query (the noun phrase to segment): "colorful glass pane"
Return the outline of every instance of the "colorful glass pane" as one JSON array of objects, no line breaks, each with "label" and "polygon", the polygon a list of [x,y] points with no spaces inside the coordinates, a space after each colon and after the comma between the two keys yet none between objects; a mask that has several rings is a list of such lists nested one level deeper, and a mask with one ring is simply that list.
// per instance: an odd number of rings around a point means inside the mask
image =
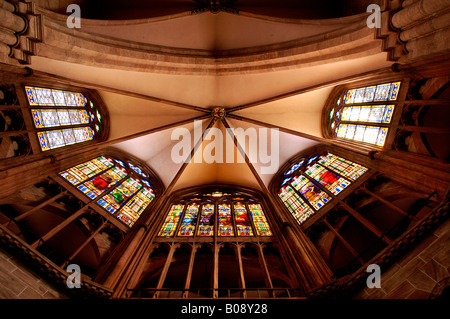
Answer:
[{"label": "colorful glass pane", "polygon": [[388,105],[384,107],[386,108],[385,109],[384,116],[382,120],[383,123],[390,123],[392,119],[392,117],[394,110],[395,106],[393,105]]},{"label": "colorful glass pane", "polygon": [[100,195],[107,189],[114,185],[122,179],[126,177],[128,173],[124,169],[117,167],[113,167],[113,168],[79,185],[77,188],[90,198],[93,199]]},{"label": "colorful glass pane", "polygon": [[292,179],[292,177],[290,177],[285,179],[284,179],[282,183],[281,182],[281,186],[285,185],[286,183]]},{"label": "colorful glass pane", "polygon": [[340,175],[345,177],[353,181],[354,181],[364,174],[368,170],[365,167],[350,161],[337,156],[330,153],[320,158],[319,163],[323,165],[331,170],[336,172]]},{"label": "colorful glass pane", "polygon": [[305,172],[308,175],[313,178],[323,186],[335,195],[339,194],[342,190],[350,184],[350,182],[331,171],[318,164],[313,164],[315,165],[309,166]]},{"label": "colorful glass pane", "polygon": [[336,136],[340,138],[344,138],[346,137],[346,133],[348,125],[346,124],[340,124],[336,127],[337,133],[336,131]]},{"label": "colorful glass pane", "polygon": [[360,103],[362,102],[364,98],[365,88],[360,88],[355,91],[355,96],[353,102],[354,103]]},{"label": "colorful glass pane", "polygon": [[195,203],[194,203],[187,206],[184,217],[183,217],[180,228],[178,232],[178,236],[193,236],[194,234],[195,228],[196,226],[199,207],[199,205]]},{"label": "colorful glass pane", "polygon": [[78,185],[78,184],[108,168],[114,166],[106,157],[100,156],[99,158],[80,164],[69,169],[59,173],[60,177],[61,176],[74,185]]},{"label": "colorful glass pane", "polygon": [[353,136],[353,139],[357,141],[363,141],[364,137],[365,130],[366,126],[358,125],[356,125],[355,128],[355,132]]},{"label": "colorful glass pane", "polygon": [[373,101],[376,89],[376,86],[366,87],[364,97],[362,102],[371,102]]},{"label": "colorful glass pane", "polygon": [[218,236],[234,236],[233,224],[232,219],[231,212],[231,208],[230,204],[219,204],[218,207],[218,221],[219,227],[218,232]]},{"label": "colorful glass pane", "polygon": [[74,137],[75,135],[76,142],[82,142],[86,141],[93,140],[95,133],[93,129],[89,127],[84,127],[80,128],[74,128],[73,131]]},{"label": "colorful glass pane", "polygon": [[369,115],[371,111],[371,107],[369,106],[361,106],[360,109],[358,121],[362,122],[366,122],[368,121]]},{"label": "colorful glass pane", "polygon": [[89,119],[85,110],[70,110],[64,109],[60,110],[52,109],[46,109],[40,110],[32,109],[31,111],[35,127],[38,128],[45,128],[59,126],[70,125],[89,124]]},{"label": "colorful glass pane", "polygon": [[37,134],[38,138],[42,151],[44,151],[60,147],[65,146],[65,142],[64,140],[63,133],[62,132],[58,130],[59,131],[55,131],[39,132]]},{"label": "colorful glass pane", "polygon": [[301,160],[300,162],[293,165],[291,167],[288,172],[285,173],[285,175],[289,175],[293,173],[296,170],[303,164],[304,160]]},{"label": "colorful glass pane", "polygon": [[42,151],[53,149],[80,142],[88,141],[94,139],[95,133],[89,126],[80,128],[60,130],[37,132],[38,139]]},{"label": "colorful glass pane", "polygon": [[374,101],[384,101],[388,100],[391,86],[390,84],[382,84],[377,86],[376,92],[374,97]]},{"label": "colorful glass pane", "polygon": [[379,147],[384,146],[387,135],[388,129],[386,128],[379,128],[379,132],[378,137],[376,143],[376,145],[381,146]]},{"label": "colorful glass pane", "polygon": [[152,189],[150,188],[144,187],[129,201],[121,208],[117,216],[117,218],[125,224],[130,227],[134,224],[143,212],[148,206],[155,197]]},{"label": "colorful glass pane", "polygon": [[136,166],[131,163],[128,163],[131,169],[133,169],[135,172],[144,177],[148,177],[142,170],[142,169]]},{"label": "colorful glass pane", "polygon": [[171,237],[174,233],[177,227],[180,218],[184,208],[184,205],[179,204],[177,205],[173,205],[168,213],[164,222],[158,234],[158,236],[160,236]]},{"label": "colorful glass pane", "polygon": [[82,107],[86,105],[88,101],[86,97],[81,93],[69,92],[65,91],[42,88],[33,87],[29,86],[25,86],[25,90],[30,106],[63,106]]},{"label": "colorful glass pane", "polygon": [[372,108],[371,106],[371,111],[367,119],[367,122],[372,122],[379,123],[383,122],[383,118],[385,111],[385,106],[373,106]]},{"label": "colorful glass pane", "polygon": [[253,232],[251,224],[247,210],[245,206],[245,204],[239,203],[235,203],[234,206],[234,212],[236,225],[237,233],[238,236],[253,236]]},{"label": "colorful glass pane", "polygon": [[[317,186],[310,181],[308,181],[300,188],[300,192],[306,200],[308,200],[311,205],[317,210],[321,209],[323,206],[331,200],[331,197],[328,195]],[[301,177],[306,179],[303,175]]]},{"label": "colorful glass pane", "polygon": [[346,124],[347,128],[346,129],[344,138],[351,139],[353,139],[355,134],[356,128],[356,126],[354,125],[349,125],[351,124],[347,125]]},{"label": "colorful glass pane", "polygon": [[394,101],[397,100],[401,82],[393,82],[395,83],[391,83],[391,88],[389,98],[390,101]]},{"label": "colorful glass pane", "polygon": [[353,102],[355,95],[356,90],[354,89],[350,89],[349,91],[348,89],[344,96],[344,104],[349,104],[353,103]]},{"label": "colorful glass pane", "polygon": [[143,187],[139,180],[130,177],[115,188],[110,192],[97,201],[97,203],[110,213],[112,214],[116,212],[124,202],[140,189]]},{"label": "colorful glass pane", "polygon": [[213,236],[214,232],[214,220],[215,208],[214,204],[204,204],[202,207],[197,234],[199,236]]},{"label": "colorful glass pane", "polygon": [[300,196],[296,193],[292,187],[288,185],[280,189],[279,196],[285,205],[297,221],[301,224],[306,220],[312,215],[314,214],[313,210],[308,206]]},{"label": "colorful glass pane", "polygon": [[341,120],[344,121],[350,121],[351,117],[352,109],[352,107],[344,107],[342,110]]},{"label": "colorful glass pane", "polygon": [[260,204],[248,204],[249,209],[252,217],[256,232],[257,236],[272,236],[272,233],[266,217],[264,213]]}]

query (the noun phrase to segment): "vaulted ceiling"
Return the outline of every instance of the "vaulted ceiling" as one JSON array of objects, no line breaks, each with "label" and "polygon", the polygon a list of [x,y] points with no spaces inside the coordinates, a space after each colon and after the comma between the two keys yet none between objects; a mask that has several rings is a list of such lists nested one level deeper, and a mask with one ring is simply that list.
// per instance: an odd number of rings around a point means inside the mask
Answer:
[{"label": "vaulted ceiling", "polygon": [[[118,142],[114,146],[130,153],[146,162],[172,190],[209,183],[232,184],[260,188],[268,185],[274,173],[265,174],[261,169],[266,164],[237,161],[233,163],[199,163],[187,160],[188,164],[174,162],[171,152],[177,143],[172,134],[177,127],[182,127],[191,133],[191,147],[195,145],[194,133],[196,125],[203,130],[211,123],[210,111],[217,106],[224,108],[230,116],[225,117],[226,125],[232,128],[255,129],[270,127],[286,129],[279,132],[279,155],[276,170],[295,154],[321,141],[320,119],[323,106],[334,87],[349,77],[391,66],[381,40],[376,37],[376,32],[365,25],[367,14],[365,1],[346,1],[347,5],[336,5],[336,1],[256,1],[243,0],[231,1],[229,6],[239,10],[239,14],[222,11],[215,14],[210,11],[192,14],[190,10],[201,6],[203,2],[184,0],[138,2],[134,1],[96,1],[95,7],[88,1],[57,1],[50,3],[42,0],[34,1],[46,17],[44,41],[37,44],[37,54],[31,59],[31,68],[49,75],[78,82],[83,86],[98,90],[110,113],[111,125],[110,140]],[[79,3],[83,17],[80,29],[68,29],[65,24],[68,15],[64,10],[69,3]],[[213,127],[223,132],[224,138],[227,134],[223,121],[217,121]],[[200,152],[212,141],[204,140],[196,152]],[[187,121],[201,116],[200,122]],[[135,138],[123,140],[127,135]],[[240,153],[234,146],[234,154]]]}]

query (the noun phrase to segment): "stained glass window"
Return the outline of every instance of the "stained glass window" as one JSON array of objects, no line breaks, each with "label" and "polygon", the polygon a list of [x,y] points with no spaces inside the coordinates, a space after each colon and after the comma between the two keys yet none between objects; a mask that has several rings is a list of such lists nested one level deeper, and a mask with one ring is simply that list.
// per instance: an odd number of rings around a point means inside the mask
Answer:
[{"label": "stained glass window", "polygon": [[46,151],[57,148],[93,140],[101,129],[101,117],[100,112],[90,100],[82,93],[35,87],[29,86],[25,86],[25,90],[31,109],[30,110],[40,147],[42,151]]},{"label": "stained glass window", "polygon": [[219,236],[234,236],[234,232],[232,219],[231,214],[231,205],[229,204],[219,204],[218,207],[218,222],[219,226],[218,233]]},{"label": "stained glass window", "polygon": [[272,234],[269,224],[260,204],[249,204],[248,206],[253,220],[254,222],[256,232],[258,236],[271,236]]},{"label": "stained glass window", "polygon": [[75,186],[77,190],[92,200],[96,200],[97,204],[124,224],[130,227],[133,225],[155,197],[154,191],[147,180],[141,178],[141,176],[132,176],[133,169],[126,167],[123,161],[103,156],[100,156],[91,160],[70,168],[59,173],[59,175],[71,184]]},{"label": "stained glass window", "polygon": [[195,231],[197,221],[197,217],[199,208],[198,204],[194,203],[187,206],[185,214],[181,223],[181,224],[180,228],[178,232],[178,236],[193,236]]},{"label": "stained glass window", "polygon": [[237,233],[238,236],[253,236],[253,232],[251,224],[247,210],[244,203],[235,203],[234,206],[234,212],[236,225]]},{"label": "stained glass window", "polygon": [[175,232],[181,215],[183,211],[184,205],[179,204],[177,205],[172,205],[172,206],[165,220],[163,225],[160,230],[158,234],[158,236],[172,236]]},{"label": "stained glass window", "polygon": [[215,205],[213,204],[206,204],[202,206],[202,210],[199,222],[199,225],[197,235],[200,236],[213,236],[214,232],[214,223],[215,209]]},{"label": "stained glass window", "polygon": [[283,203],[300,225],[322,208],[324,207],[352,183],[369,170],[361,165],[347,160],[330,153],[323,155],[317,155],[313,156],[308,160],[306,168],[299,167],[293,172],[297,174],[288,182],[280,183],[280,188],[278,195]]},{"label": "stained glass window", "polygon": [[320,157],[319,163],[328,168],[336,172],[340,175],[343,176],[352,181],[354,181],[369,170],[365,167],[356,163],[347,160],[341,157],[328,153],[328,154]]},{"label": "stained glass window", "polygon": [[[385,145],[390,123],[391,123],[396,105],[394,104],[397,100],[401,82],[392,82],[378,85],[346,90],[342,96],[342,103],[337,103],[338,106],[333,106],[329,121],[329,128],[333,135],[337,137],[366,143],[382,147]],[[378,102],[386,102],[390,104],[378,104]]]},{"label": "stained glass window", "polygon": [[[261,204],[246,196],[235,196],[240,193],[233,194],[215,191],[210,193],[196,194],[197,197],[189,197],[188,202],[192,203],[187,205],[184,214],[171,214],[169,211],[170,223],[166,220],[162,226],[158,236],[201,237],[211,237],[215,235],[221,237],[267,236],[272,236],[273,234],[265,213]],[[209,199],[205,202],[202,201],[201,197]]]}]

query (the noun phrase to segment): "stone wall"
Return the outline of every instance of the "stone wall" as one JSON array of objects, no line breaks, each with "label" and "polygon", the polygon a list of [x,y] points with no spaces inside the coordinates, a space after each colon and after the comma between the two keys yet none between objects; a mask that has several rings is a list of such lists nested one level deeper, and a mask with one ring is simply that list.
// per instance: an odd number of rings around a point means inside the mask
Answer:
[{"label": "stone wall", "polygon": [[381,288],[366,288],[353,297],[355,298],[362,299],[423,299],[434,297],[435,291],[442,291],[442,288],[449,285],[450,265],[450,220],[447,221],[424,238],[412,249],[386,270],[381,269]]},{"label": "stone wall", "polygon": [[67,297],[61,293],[30,270],[19,261],[0,248],[0,299],[66,299]]}]

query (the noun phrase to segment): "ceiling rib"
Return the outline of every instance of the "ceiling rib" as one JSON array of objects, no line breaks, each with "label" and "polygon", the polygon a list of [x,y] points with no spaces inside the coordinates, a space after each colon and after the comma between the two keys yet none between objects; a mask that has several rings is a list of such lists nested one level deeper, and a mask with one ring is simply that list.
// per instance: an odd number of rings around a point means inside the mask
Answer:
[{"label": "ceiling rib", "polygon": [[[169,185],[165,191],[165,194],[170,194],[171,191],[179,179],[182,173],[183,173],[190,161],[187,161],[188,158],[193,158],[195,153],[199,147],[200,147],[203,142],[205,136],[204,135],[207,130],[211,128],[212,128],[216,121],[217,120],[213,117],[210,123],[209,123],[207,127],[203,130],[202,135],[199,140],[195,143],[188,157],[183,163],[182,165]],[[210,118],[211,116],[210,114],[209,116],[205,116],[205,118]]]},{"label": "ceiling rib", "polygon": [[239,116],[232,114],[227,114],[227,117],[233,119],[250,123],[265,127],[279,129],[279,131],[290,134],[309,139],[317,141],[328,145],[330,143],[327,139],[304,133],[283,127],[268,123],[252,119],[245,117]]},{"label": "ceiling rib", "polygon": [[254,166],[250,161],[244,149],[243,149],[230,129],[231,128],[229,124],[224,117],[221,121],[227,130],[226,130],[233,140],[235,145],[237,149],[243,156],[248,167],[249,167],[257,181],[262,190],[266,193],[266,187],[264,183],[256,170]]},{"label": "ceiling rib", "polygon": [[380,75],[387,72],[392,72],[391,68],[384,68],[376,72],[370,71],[362,73],[357,75],[353,75],[344,77],[334,80],[324,82],[304,88],[292,91],[271,97],[239,106],[233,107],[227,109],[227,113],[230,113],[257,106],[280,100],[317,90],[331,87],[343,84],[361,80],[371,77],[379,73]]},{"label": "ceiling rib", "polygon": [[113,144],[115,144],[133,139],[161,131],[176,127],[181,126],[192,123],[197,120],[202,120],[207,119],[211,117],[210,115],[202,115],[204,116],[200,116],[184,120],[154,128],[140,132],[129,135],[111,140],[100,142],[97,144],[101,147],[109,146]]},{"label": "ceiling rib", "polygon": [[[86,88],[107,91],[113,93],[120,94],[132,97],[165,104],[177,107],[206,113],[210,114],[211,110],[197,106],[187,104],[164,99],[151,96],[139,93],[132,92],[120,89],[113,88],[106,86],[81,81],[77,81],[77,85],[82,86]],[[33,70],[33,75],[44,78],[48,78],[53,80],[57,79],[58,80],[69,84],[73,84],[73,80],[62,76],[45,72]]]}]

